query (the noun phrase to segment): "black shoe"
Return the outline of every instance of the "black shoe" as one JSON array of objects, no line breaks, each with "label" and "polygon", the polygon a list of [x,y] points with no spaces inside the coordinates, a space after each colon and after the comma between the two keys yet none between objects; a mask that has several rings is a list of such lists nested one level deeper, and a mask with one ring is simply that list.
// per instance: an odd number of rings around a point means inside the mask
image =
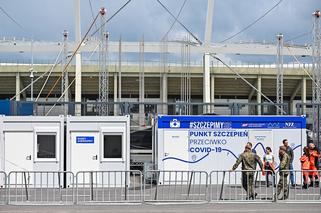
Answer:
[{"label": "black shoe", "polygon": [[308,184],[304,184],[302,187],[302,189],[308,189]]},{"label": "black shoe", "polygon": [[319,187],[319,183],[321,182],[317,181],[315,183],[315,187],[318,188]]}]

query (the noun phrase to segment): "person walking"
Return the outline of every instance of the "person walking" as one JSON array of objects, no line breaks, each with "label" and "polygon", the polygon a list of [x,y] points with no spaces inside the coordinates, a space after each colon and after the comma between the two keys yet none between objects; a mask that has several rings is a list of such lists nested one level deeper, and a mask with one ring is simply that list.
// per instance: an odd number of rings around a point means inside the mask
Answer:
[{"label": "person walking", "polygon": [[272,183],[274,187],[275,185],[275,167],[274,156],[270,147],[266,147],[266,153],[263,157],[263,162],[266,178],[266,184],[268,188],[269,186],[269,177],[271,174],[273,182]]},{"label": "person walking", "polygon": [[314,143],[310,143],[309,146],[310,167],[310,171],[309,176],[311,181],[310,182],[310,186],[313,187],[319,187],[319,183],[320,179],[318,169],[318,162],[320,157],[320,153],[318,149],[315,147]]},{"label": "person walking", "polygon": [[[285,146],[280,146],[279,151],[280,164],[279,169],[279,180],[277,188],[277,199],[282,200],[288,199],[289,194],[288,185],[288,179],[290,163],[290,158],[288,154],[286,153],[287,149]],[[282,196],[280,198],[280,196],[282,192]]]},{"label": "person walking", "polygon": [[304,147],[303,151],[303,155],[300,158],[302,174],[303,174],[303,179],[304,183],[302,187],[303,189],[307,189],[308,187],[309,181],[309,177],[310,161],[310,156],[309,149],[308,147]]},{"label": "person walking", "polygon": [[239,157],[234,165],[233,164],[232,171],[233,171],[238,167],[241,162],[242,164],[242,186],[247,193],[247,199],[255,199],[257,193],[254,192],[254,175],[256,168],[256,164],[258,163],[262,171],[264,171],[263,165],[262,162],[257,154],[253,153],[251,149],[252,148],[251,146],[247,144],[244,151]]},{"label": "person walking", "polygon": [[289,167],[290,173],[290,178],[291,186],[294,187],[296,186],[294,177],[293,166],[294,153],[292,148],[289,145],[289,143],[287,139],[284,139],[283,142],[283,146],[287,147],[286,148],[286,152],[287,154],[290,158],[290,163]]}]

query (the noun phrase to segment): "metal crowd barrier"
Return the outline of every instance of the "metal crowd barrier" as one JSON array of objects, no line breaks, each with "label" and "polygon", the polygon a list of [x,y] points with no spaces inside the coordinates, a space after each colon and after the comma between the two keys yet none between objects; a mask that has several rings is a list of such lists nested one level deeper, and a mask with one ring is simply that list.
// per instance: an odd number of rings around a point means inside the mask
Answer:
[{"label": "metal crowd barrier", "polygon": [[[246,201],[253,202],[251,201],[270,202],[273,200],[275,175],[269,172],[270,173],[268,183],[266,180],[266,176],[263,176],[261,171],[254,170],[252,171],[212,171],[209,176],[209,202],[242,202]],[[250,191],[252,187],[253,191]]]},{"label": "metal crowd barrier", "polygon": [[140,171],[133,170],[129,171],[81,171],[76,174],[76,204],[86,204],[109,203],[139,203],[143,202],[143,191],[142,174]]},{"label": "metal crowd barrier", "polygon": [[207,201],[208,174],[203,171],[163,171],[154,170],[150,171],[146,171],[144,174],[145,178],[144,179],[144,202],[158,202],[163,201],[168,202],[187,201],[191,202],[198,201]]},{"label": "metal crowd barrier", "polygon": [[7,202],[7,176],[5,172],[1,171],[0,172],[0,205],[8,203]]},{"label": "metal crowd barrier", "polygon": [[[156,170],[146,171],[143,175],[140,171],[132,170],[130,171],[87,171],[79,172],[75,175],[71,172],[37,172],[19,171],[11,172],[7,175],[4,171],[0,171],[0,204],[35,205],[62,205],[85,204],[112,203],[132,203],[155,202],[176,202],[180,201],[189,202],[301,202],[305,203],[314,202],[321,203],[321,191],[320,182],[321,170],[293,170],[293,175],[296,185],[291,187],[290,178],[291,171],[279,171],[274,174],[270,173],[268,181],[261,171],[213,171],[209,174],[204,171],[162,171]],[[246,185],[249,190],[252,185],[254,192],[253,194],[245,190]]]},{"label": "metal crowd barrier", "polygon": [[15,171],[9,173],[8,178],[7,190],[8,198],[8,204],[50,204],[54,205],[58,204],[71,205],[74,203],[74,176],[72,172],[56,171],[55,172],[51,171],[31,171],[33,172],[25,171]]},{"label": "metal crowd barrier", "polygon": [[[292,170],[292,171],[289,170],[285,171],[278,171],[278,177],[277,192],[276,197],[277,201],[286,202],[321,202],[321,191],[320,182],[321,170]],[[290,180],[291,172],[292,172],[295,184],[293,187]]]}]

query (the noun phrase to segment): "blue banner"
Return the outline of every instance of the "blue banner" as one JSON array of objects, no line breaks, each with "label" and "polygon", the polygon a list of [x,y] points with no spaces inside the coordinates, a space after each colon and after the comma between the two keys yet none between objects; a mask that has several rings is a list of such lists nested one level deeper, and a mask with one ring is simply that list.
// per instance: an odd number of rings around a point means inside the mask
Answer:
[{"label": "blue banner", "polygon": [[186,129],[291,129],[306,128],[306,117],[302,116],[163,116],[159,115],[158,118],[158,128]]},{"label": "blue banner", "polygon": [[92,136],[77,136],[76,139],[76,143],[85,144],[93,144],[94,142],[94,137]]}]

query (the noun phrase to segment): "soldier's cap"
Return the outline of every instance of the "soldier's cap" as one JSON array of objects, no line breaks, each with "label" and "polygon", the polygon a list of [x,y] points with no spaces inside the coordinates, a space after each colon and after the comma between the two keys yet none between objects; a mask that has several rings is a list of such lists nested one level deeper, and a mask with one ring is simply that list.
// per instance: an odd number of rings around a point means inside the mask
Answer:
[{"label": "soldier's cap", "polygon": [[283,151],[286,151],[286,147],[284,146],[280,146],[279,149]]}]

